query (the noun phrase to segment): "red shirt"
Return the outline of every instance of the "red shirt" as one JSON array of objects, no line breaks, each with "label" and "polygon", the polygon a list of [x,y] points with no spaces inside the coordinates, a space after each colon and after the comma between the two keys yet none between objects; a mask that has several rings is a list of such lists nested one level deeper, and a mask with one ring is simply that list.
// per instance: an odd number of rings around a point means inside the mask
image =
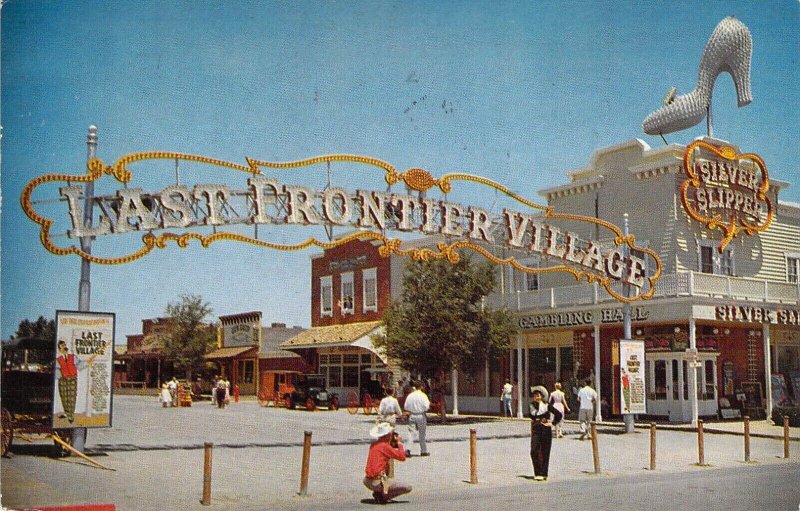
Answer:
[{"label": "red shirt", "polygon": [[406,460],[404,445],[398,441],[398,448],[393,448],[387,439],[379,439],[371,444],[369,451],[365,472],[367,477],[375,479],[379,477],[386,470],[389,459],[396,459],[402,461]]},{"label": "red shirt", "polygon": [[62,377],[65,378],[77,377],[78,371],[75,363],[73,354],[70,354],[65,357],[60,355],[57,359],[60,368]]}]

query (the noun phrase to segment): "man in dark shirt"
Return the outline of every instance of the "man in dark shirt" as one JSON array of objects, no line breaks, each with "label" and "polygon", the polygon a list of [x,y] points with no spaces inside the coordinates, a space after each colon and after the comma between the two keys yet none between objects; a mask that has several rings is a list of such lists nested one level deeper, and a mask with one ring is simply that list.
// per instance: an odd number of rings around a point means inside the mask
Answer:
[{"label": "man in dark shirt", "polygon": [[409,493],[412,487],[395,481],[389,481],[387,474],[389,459],[395,459],[401,461],[406,460],[405,449],[393,427],[388,423],[383,422],[373,427],[370,432],[370,436],[375,440],[370,446],[365,472],[364,485],[371,491],[376,502],[383,504],[402,494]]}]

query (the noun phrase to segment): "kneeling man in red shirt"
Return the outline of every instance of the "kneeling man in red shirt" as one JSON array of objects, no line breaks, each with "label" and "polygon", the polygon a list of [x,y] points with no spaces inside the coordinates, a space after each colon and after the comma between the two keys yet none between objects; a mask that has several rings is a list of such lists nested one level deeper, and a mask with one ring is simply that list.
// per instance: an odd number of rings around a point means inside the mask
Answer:
[{"label": "kneeling man in red shirt", "polygon": [[401,461],[406,460],[405,449],[392,425],[384,422],[373,427],[370,431],[370,436],[375,440],[370,446],[365,472],[364,485],[372,492],[376,502],[383,504],[400,495],[408,493],[413,489],[409,486],[387,478],[387,472],[389,460],[394,459]]}]

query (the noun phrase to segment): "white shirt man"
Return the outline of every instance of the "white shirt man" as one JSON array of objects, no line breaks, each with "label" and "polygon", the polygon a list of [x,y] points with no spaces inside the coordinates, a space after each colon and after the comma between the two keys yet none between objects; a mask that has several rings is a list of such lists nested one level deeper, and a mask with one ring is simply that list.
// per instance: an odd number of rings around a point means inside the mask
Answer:
[{"label": "white shirt man", "polygon": [[[421,451],[420,456],[429,456],[427,449],[425,437],[427,420],[425,414],[430,407],[430,402],[426,394],[422,391],[419,382],[412,385],[414,389],[406,398],[404,405],[406,411],[410,414],[409,421],[409,448],[413,440],[416,433],[418,437]],[[406,450],[406,457],[411,455],[410,449]]]},{"label": "white shirt man", "polygon": [[[579,414],[579,419],[581,431],[580,439],[582,440],[587,436],[587,429],[593,418],[594,407],[597,400],[597,393],[590,385],[590,381],[586,380],[584,387],[582,387],[578,393],[578,398],[580,403]],[[592,434],[588,434],[590,439]]]},{"label": "white shirt man", "polygon": [[390,388],[386,390],[387,396],[382,399],[378,408],[379,420],[381,422],[387,422],[392,425],[396,425],[396,418],[403,414],[398,401],[394,396],[394,390]]}]

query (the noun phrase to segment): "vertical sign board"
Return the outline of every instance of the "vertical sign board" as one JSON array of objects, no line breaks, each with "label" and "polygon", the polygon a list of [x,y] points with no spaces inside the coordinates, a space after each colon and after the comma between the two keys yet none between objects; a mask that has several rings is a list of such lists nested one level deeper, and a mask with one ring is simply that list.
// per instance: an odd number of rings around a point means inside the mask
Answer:
[{"label": "vertical sign board", "polygon": [[115,315],[111,313],[64,311],[56,311],[56,356],[54,375],[54,387],[52,424],[54,428],[87,428],[110,427],[112,416],[112,389]]},{"label": "vertical sign board", "polygon": [[619,342],[620,410],[622,414],[646,414],[645,369],[645,349],[643,340],[620,340]]}]

